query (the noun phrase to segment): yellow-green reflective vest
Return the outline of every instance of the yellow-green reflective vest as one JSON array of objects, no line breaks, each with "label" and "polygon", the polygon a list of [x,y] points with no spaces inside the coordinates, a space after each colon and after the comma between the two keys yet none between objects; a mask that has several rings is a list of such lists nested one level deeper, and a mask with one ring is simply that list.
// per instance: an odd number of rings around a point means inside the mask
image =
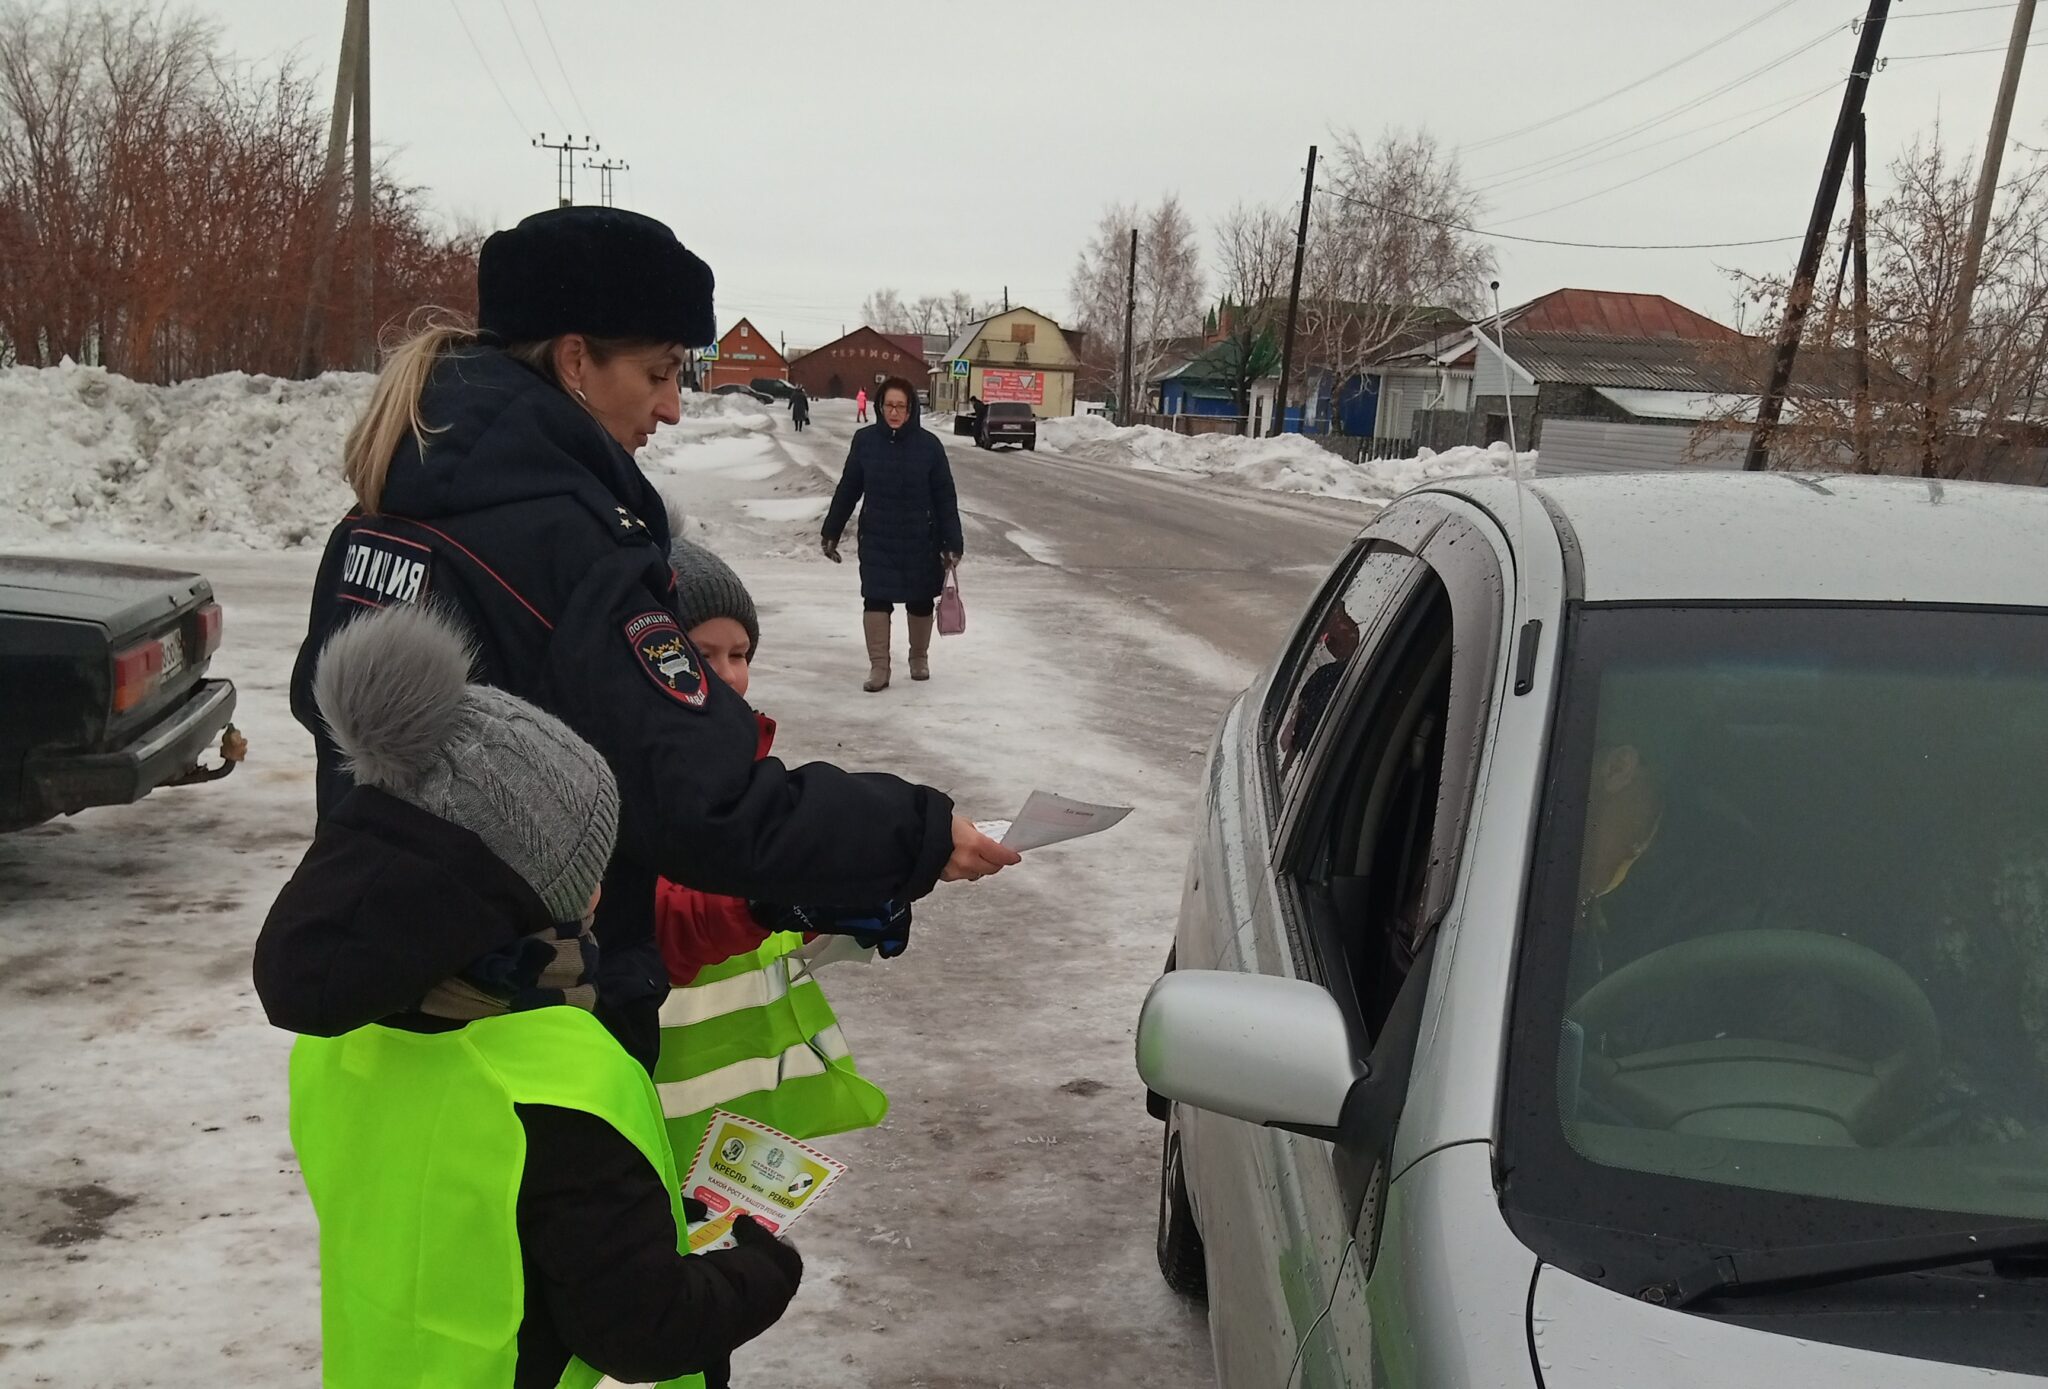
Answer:
[{"label": "yellow-green reflective vest", "polygon": [[690,985],[672,989],[661,1011],[661,1050],[654,1078],[678,1167],[687,1173],[716,1108],[752,1117],[797,1138],[809,1139],[880,1124],[888,1109],[887,1095],[859,1073],[825,995],[803,960],[793,955],[805,944],[800,933],[784,932],[770,936],[761,947],[702,969]]},{"label": "yellow-green reflective vest", "polygon": [[[513,1383],[525,1289],[515,1212],[526,1139],[514,1105],[535,1104],[582,1110],[608,1122],[639,1149],[670,1188],[680,1247],[685,1247],[673,1165],[648,1077],[590,1013],[571,1007],[549,1007],[477,1021],[445,1034],[420,1034],[372,1025],[335,1038],[301,1037],[291,1053],[290,1131],[320,1228],[324,1384],[330,1389],[505,1389]],[[566,1389],[591,1389],[602,1375],[573,1358],[559,1382]],[[702,1389],[701,1375],[670,1382]]]}]

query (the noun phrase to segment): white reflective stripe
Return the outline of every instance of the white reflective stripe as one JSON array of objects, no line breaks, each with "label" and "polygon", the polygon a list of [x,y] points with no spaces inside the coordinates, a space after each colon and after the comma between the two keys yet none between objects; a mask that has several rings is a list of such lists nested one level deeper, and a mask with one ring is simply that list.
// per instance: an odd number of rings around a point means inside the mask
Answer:
[{"label": "white reflective stripe", "polygon": [[[810,1045],[800,1043],[785,1050],[779,1057],[753,1058],[735,1062],[686,1080],[657,1084],[665,1117],[676,1118],[695,1114],[741,1096],[773,1088],[786,1080],[824,1074],[826,1063]],[[850,1054],[836,1025],[818,1035],[818,1048],[835,1059]]]},{"label": "white reflective stripe", "polygon": [[851,1054],[850,1048],[840,1027],[835,1023],[822,1030],[812,1038],[812,1045],[824,1052],[827,1057],[834,1060],[847,1059]]},{"label": "white reflective stripe", "polygon": [[659,1022],[663,1027],[686,1025],[768,1005],[786,996],[790,988],[789,972],[783,960],[779,959],[764,967],[708,983],[690,985],[671,990],[659,1012]]}]

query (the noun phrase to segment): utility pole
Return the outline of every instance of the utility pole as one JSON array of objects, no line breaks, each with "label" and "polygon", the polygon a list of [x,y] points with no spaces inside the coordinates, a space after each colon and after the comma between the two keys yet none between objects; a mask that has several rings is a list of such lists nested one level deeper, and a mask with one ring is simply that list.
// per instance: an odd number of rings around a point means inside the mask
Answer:
[{"label": "utility pole", "polygon": [[1869,321],[1868,286],[1866,169],[1867,163],[1867,134],[1864,116],[1859,113],[1853,144],[1850,239],[1854,266],[1853,329],[1856,360],[1853,405],[1853,445],[1857,471],[1868,473],[1876,471],[1871,452],[1871,424],[1868,333]]},{"label": "utility pole", "polygon": [[356,259],[353,314],[356,333],[356,364],[359,371],[376,370],[375,259],[371,132],[371,61],[369,0],[357,0],[357,61],[354,72],[353,129],[354,147],[352,205],[353,246]]},{"label": "utility pole", "polygon": [[1005,285],[1002,292],[1003,296],[1003,311],[1006,313],[1010,311],[1010,304],[1008,287]]},{"label": "utility pole", "polygon": [[1827,229],[1832,219],[1855,128],[1876,63],[1879,44],[1890,6],[1890,0],[1870,0],[1823,170],[1821,180],[1776,341],[1770,381],[1758,404],[1758,413],[1744,465],[1746,470],[1763,470],[1768,466],[1770,437],[1781,416],[1806,315],[1810,307]]},{"label": "utility pole", "polygon": [[558,171],[558,207],[572,206],[574,199],[574,155],[602,150],[601,146],[592,142],[589,136],[578,137],[566,135],[558,142],[549,142],[543,131],[532,143],[534,147],[552,150],[557,153]]},{"label": "utility pole", "polygon": [[1126,313],[1123,338],[1121,410],[1123,424],[1128,428],[1134,421],[1134,330],[1136,265],[1139,233],[1135,226],[1130,233],[1127,273]]},{"label": "utility pole", "polygon": [[585,160],[583,167],[598,172],[600,176],[600,205],[608,208],[615,205],[613,173],[630,170],[630,164],[624,161],[606,160],[596,162]]},{"label": "utility pole", "polygon": [[309,377],[317,373],[321,361],[326,302],[331,285],[333,254],[340,195],[342,158],[350,130],[350,119],[358,86],[358,68],[363,69],[365,90],[367,85],[367,0],[347,0],[327,149],[316,200],[313,255],[300,343],[299,376]]},{"label": "utility pole", "polygon": [[1923,472],[1931,477],[1938,452],[1937,441],[1946,411],[1937,401],[1945,380],[1960,375],[1960,367],[1981,260],[1993,207],[2017,86],[2029,38],[2035,6],[2034,0],[2020,0],[2015,14],[2006,59],[1981,165],[1948,330],[1934,359],[1940,366],[1929,375],[1930,428]]},{"label": "utility pole", "polygon": [[1295,337],[1298,305],[1304,263],[1306,238],[1312,203],[1317,147],[1312,144],[1309,149],[1283,342],[1281,367],[1274,418],[1269,432],[1270,436],[1278,436],[1284,428]]}]

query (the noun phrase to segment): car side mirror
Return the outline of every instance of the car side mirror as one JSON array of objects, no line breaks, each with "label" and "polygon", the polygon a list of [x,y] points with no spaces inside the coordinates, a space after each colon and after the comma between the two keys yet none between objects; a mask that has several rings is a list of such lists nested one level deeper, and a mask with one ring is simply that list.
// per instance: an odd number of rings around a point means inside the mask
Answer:
[{"label": "car side mirror", "polygon": [[1304,981],[1224,971],[1176,970],[1157,979],[1143,1005],[1137,1031],[1137,1067],[1148,1088],[1169,1099],[1237,1119],[1329,1139],[1336,1138],[1348,1098],[1363,1074],[1343,1012],[1325,988]]}]

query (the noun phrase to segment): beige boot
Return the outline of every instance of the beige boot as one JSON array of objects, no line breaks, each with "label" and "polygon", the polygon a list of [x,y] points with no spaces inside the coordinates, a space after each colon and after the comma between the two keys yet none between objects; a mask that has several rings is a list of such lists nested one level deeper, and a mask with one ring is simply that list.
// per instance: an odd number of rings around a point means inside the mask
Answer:
[{"label": "beige boot", "polygon": [[909,667],[912,681],[925,681],[930,679],[929,651],[934,625],[934,615],[907,614],[909,633]]},{"label": "beige boot", "polygon": [[870,666],[869,676],[862,689],[871,693],[886,689],[890,682],[890,650],[891,612],[863,612],[863,625]]}]

